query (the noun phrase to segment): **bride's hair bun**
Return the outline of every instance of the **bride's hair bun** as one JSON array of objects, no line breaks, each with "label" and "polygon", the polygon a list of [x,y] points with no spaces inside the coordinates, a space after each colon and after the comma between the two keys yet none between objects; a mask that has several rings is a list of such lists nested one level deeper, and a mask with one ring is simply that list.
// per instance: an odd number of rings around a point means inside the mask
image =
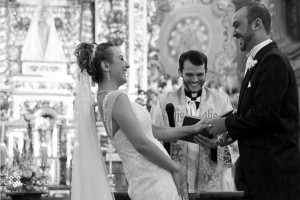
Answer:
[{"label": "bride's hair bun", "polygon": [[87,72],[91,77],[93,82],[98,83],[102,81],[104,74],[103,70],[101,68],[101,62],[104,61],[112,63],[113,53],[109,48],[115,46],[110,41],[106,43],[102,43],[98,45],[94,43],[80,43],[77,47],[74,54],[77,58],[77,61],[81,71],[86,70]]}]

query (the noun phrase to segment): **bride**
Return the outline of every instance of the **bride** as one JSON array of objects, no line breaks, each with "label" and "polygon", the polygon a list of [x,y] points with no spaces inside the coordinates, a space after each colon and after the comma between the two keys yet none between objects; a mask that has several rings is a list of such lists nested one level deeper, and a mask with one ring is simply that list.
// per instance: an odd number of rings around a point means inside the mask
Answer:
[{"label": "bride", "polygon": [[99,145],[97,136],[93,106],[93,100],[90,87],[89,76],[98,86],[97,101],[99,111],[107,133],[111,140],[112,144],[121,158],[126,176],[129,184],[128,193],[132,200],[145,200],[149,199],[164,200],[175,200],[180,199],[180,165],[172,160],[164,148],[158,140],[154,138],[153,132],[159,132],[159,134],[171,134],[179,138],[189,134],[199,132],[206,127],[199,122],[198,124],[191,126],[172,128],[162,128],[151,125],[151,120],[150,115],[146,109],[134,102],[130,102],[128,96],[117,89],[127,81],[126,76],[129,65],[124,59],[119,49],[110,42],[98,44],[81,43],[77,46],[75,53],[81,72],[76,92],[75,107],[75,119],[76,139],[73,162],[72,184],[71,193],[72,200],[87,199],[91,200],[98,199],[109,200],[114,198],[107,181],[105,165]]}]

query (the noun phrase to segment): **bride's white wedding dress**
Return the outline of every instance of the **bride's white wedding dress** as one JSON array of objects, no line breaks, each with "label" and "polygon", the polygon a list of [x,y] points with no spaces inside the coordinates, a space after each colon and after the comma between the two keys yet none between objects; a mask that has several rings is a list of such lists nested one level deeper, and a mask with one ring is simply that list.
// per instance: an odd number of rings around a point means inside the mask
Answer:
[{"label": "bride's white wedding dress", "polygon": [[[114,146],[122,161],[125,173],[129,183],[128,194],[132,200],[176,200],[180,199],[171,173],[168,171],[156,165],[137,152],[124,133],[120,128],[113,136],[112,129],[112,112],[115,101],[119,94],[125,94],[119,91],[110,91],[105,97],[103,103],[103,121],[105,125],[112,144]],[[147,110],[140,105],[132,101],[131,106],[143,130],[143,134],[147,135],[147,138],[157,145],[165,154],[168,154],[160,142],[154,138],[152,131],[151,117]]]}]

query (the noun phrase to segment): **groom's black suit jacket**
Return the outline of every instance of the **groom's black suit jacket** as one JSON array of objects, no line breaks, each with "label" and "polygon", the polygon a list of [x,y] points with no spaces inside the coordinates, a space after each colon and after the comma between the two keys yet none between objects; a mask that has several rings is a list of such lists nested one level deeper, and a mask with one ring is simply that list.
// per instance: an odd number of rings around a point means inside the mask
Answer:
[{"label": "groom's black suit jacket", "polygon": [[229,134],[233,139],[238,140],[242,170],[246,185],[245,194],[250,196],[254,199],[277,200],[289,199],[288,200],[300,199],[300,178],[299,137],[298,133],[299,129],[299,113],[297,84],[293,70],[289,61],[278,48],[274,41],[260,50],[253,59],[258,61],[256,65],[247,72],[241,87],[237,113],[231,116],[226,118],[225,123]]}]

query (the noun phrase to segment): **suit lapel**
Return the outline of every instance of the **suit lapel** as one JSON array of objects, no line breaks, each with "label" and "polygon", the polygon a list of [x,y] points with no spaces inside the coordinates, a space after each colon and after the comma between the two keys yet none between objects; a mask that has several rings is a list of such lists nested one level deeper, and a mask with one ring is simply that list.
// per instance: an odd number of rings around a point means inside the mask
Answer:
[{"label": "suit lapel", "polygon": [[247,89],[248,83],[254,71],[254,69],[251,69],[247,71],[244,79],[243,80],[240,91],[239,100],[238,107],[238,111],[240,110],[240,106],[242,101],[245,90]]},{"label": "suit lapel", "polygon": [[243,80],[240,91],[239,101],[238,106],[238,113],[240,109],[240,108],[244,93],[248,86],[248,84],[252,76],[255,71],[255,69],[259,67],[261,59],[265,53],[267,53],[270,49],[274,48],[278,48],[276,43],[275,42],[271,42],[271,43],[267,45],[260,50],[258,52],[253,59],[258,61],[256,65],[256,66],[249,70],[247,72],[244,79]]}]

